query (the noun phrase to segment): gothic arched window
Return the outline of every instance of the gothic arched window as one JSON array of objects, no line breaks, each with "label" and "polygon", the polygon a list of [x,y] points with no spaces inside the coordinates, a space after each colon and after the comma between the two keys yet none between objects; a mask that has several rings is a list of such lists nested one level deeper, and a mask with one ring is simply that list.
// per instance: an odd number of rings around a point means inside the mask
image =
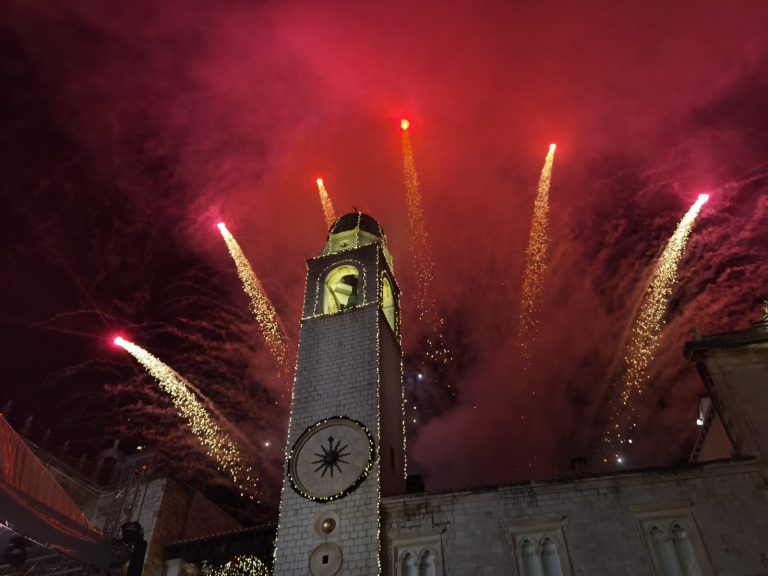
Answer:
[{"label": "gothic arched window", "polygon": [[381,304],[382,310],[393,332],[397,334],[395,303],[395,299],[392,285],[389,279],[386,275],[382,275],[381,296]]},{"label": "gothic arched window", "polygon": [[675,549],[669,536],[661,529],[657,526],[653,526],[650,531],[650,537],[654,553],[661,576],[683,576],[676,555]]},{"label": "gothic arched window", "polygon": [[323,288],[323,313],[327,314],[341,311],[356,306],[358,302],[359,272],[357,268],[351,265],[343,265],[334,269],[326,275]]},{"label": "gothic arched window", "polygon": [[436,576],[436,565],[435,554],[431,550],[426,549],[421,556],[419,564],[419,576]]},{"label": "gothic arched window", "polygon": [[541,541],[542,561],[545,576],[563,576],[562,566],[559,557],[557,544],[551,537],[546,537]]},{"label": "gothic arched window", "polygon": [[684,576],[699,576],[702,572],[693,547],[686,529],[678,523],[675,523],[672,528],[672,535],[673,545]]},{"label": "gothic arched window", "polygon": [[543,570],[541,560],[535,545],[530,540],[525,539],[520,548],[524,573],[525,576],[543,576]]},{"label": "gothic arched window", "polygon": [[399,576],[417,576],[416,560],[414,556],[411,552],[407,552],[401,557],[400,568]]}]

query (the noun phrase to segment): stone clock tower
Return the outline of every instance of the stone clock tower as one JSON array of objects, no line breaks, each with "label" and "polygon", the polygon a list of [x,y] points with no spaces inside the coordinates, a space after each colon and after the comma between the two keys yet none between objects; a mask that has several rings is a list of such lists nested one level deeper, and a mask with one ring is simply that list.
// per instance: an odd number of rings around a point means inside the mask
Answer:
[{"label": "stone clock tower", "polygon": [[326,576],[369,576],[381,573],[381,536],[380,497],[405,492],[405,461],[403,427],[403,398],[399,328],[399,294],[385,237],[378,222],[364,213],[351,213],[339,218],[329,232],[327,243],[318,257],[309,260],[287,448],[274,569],[275,576],[299,575]]}]

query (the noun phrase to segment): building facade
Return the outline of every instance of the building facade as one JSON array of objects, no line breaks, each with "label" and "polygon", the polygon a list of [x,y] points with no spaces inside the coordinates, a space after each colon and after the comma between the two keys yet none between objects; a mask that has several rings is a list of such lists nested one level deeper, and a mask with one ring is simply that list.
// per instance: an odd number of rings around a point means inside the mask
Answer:
[{"label": "building facade", "polygon": [[768,323],[762,322],[742,333],[699,338],[686,346],[686,356],[696,362],[716,411],[701,416],[702,431],[690,463],[681,467],[635,471],[436,493],[406,494],[402,474],[404,467],[398,295],[384,236],[377,222],[364,214],[348,214],[336,222],[320,255],[309,263],[275,556],[274,574],[323,576],[342,575],[442,576],[485,575],[549,576],[677,576],[712,575],[755,576],[768,574]]}]

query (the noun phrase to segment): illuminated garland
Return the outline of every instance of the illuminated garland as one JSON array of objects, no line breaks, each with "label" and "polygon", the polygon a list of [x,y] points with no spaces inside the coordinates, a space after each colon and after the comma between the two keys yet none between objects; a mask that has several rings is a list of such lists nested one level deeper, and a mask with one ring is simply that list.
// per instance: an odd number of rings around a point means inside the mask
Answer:
[{"label": "illuminated garland", "polygon": [[[300,495],[314,502],[327,502],[339,499],[353,492],[367,477],[374,463],[376,456],[376,449],[373,436],[368,428],[358,420],[345,416],[333,416],[325,418],[306,428],[298,438],[289,452],[286,461],[286,474],[292,488]],[[348,487],[344,490],[328,497],[317,497],[308,494],[301,489],[295,480],[292,473],[290,464],[297,447],[307,435],[314,429],[327,423],[332,420],[347,420],[359,426],[365,433],[369,441],[370,449],[368,462],[358,478]]]},{"label": "illuminated garland", "polygon": [[213,565],[205,562],[202,567],[202,572],[204,576],[270,576],[271,573],[267,565],[257,557],[253,555],[239,555],[234,557],[223,565]]}]

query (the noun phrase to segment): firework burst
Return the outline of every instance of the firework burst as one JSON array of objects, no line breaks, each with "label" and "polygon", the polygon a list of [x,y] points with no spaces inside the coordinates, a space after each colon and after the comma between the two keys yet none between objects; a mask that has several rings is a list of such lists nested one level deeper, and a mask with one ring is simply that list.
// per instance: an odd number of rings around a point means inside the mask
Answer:
[{"label": "firework burst", "polygon": [[516,344],[524,361],[524,368],[530,367],[532,359],[532,345],[536,338],[538,323],[538,315],[542,307],[542,290],[547,264],[546,259],[550,241],[548,232],[549,224],[549,194],[554,156],[556,145],[551,143],[543,165],[538,183],[527,250],[520,309],[518,320],[518,332]]},{"label": "firework burst", "polygon": [[239,277],[243,285],[244,290],[250,299],[250,306],[270,351],[281,373],[286,371],[288,351],[287,339],[281,326],[279,318],[275,309],[241,248],[234,237],[223,222],[217,225],[223,237],[232,258],[235,263]]},{"label": "firework burst", "polygon": [[254,477],[254,470],[244,464],[239,450],[230,437],[211,416],[196,395],[192,392],[190,383],[179,374],[152,354],[137,345],[118,336],[114,340],[114,344],[123,348],[136,359],[159,384],[161,389],[169,395],[178,413],[187,423],[193,434],[197,437],[209,456],[217,462],[219,469],[226,472],[240,491],[253,499],[257,492],[258,477]]},{"label": "firework burst", "polygon": [[427,339],[427,355],[430,359],[446,363],[451,359],[451,353],[444,343],[443,330],[444,320],[437,312],[432,289],[435,267],[429,247],[429,239],[422,208],[422,198],[409,134],[410,122],[403,118],[400,123],[403,141],[404,177],[406,192],[406,198],[410,237],[410,249],[415,267],[417,280],[416,303],[418,319],[429,328]]},{"label": "firework burst", "polygon": [[322,178],[317,178],[316,182],[327,226],[329,230],[336,220],[336,217],[334,209],[327,190],[325,186]]},{"label": "firework burst", "polygon": [[[657,262],[647,289],[637,318],[633,326],[625,352],[625,360],[626,368],[619,386],[619,395],[612,411],[610,424],[604,436],[605,443],[615,451],[632,442],[632,435],[637,426],[636,410],[633,404],[634,399],[641,395],[649,379],[648,368],[658,348],[664,324],[664,318],[677,278],[677,271],[696,219],[703,205],[710,197],[702,193],[678,224],[675,231],[668,241]],[[613,455],[619,464],[624,459],[619,452]]]}]

